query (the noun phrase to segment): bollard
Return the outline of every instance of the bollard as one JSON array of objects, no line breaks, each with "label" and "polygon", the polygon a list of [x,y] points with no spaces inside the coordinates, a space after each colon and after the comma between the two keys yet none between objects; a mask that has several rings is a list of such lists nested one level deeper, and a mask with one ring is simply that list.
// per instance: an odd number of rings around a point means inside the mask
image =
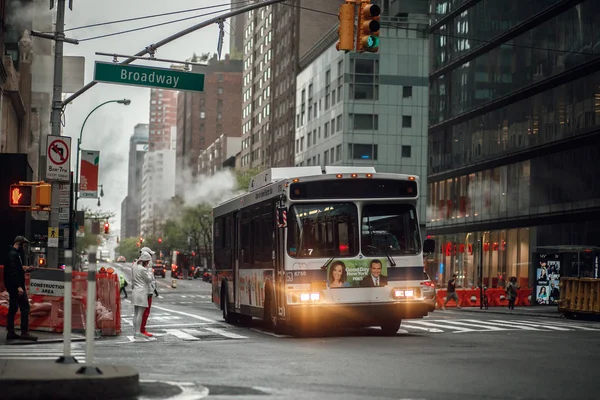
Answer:
[{"label": "bollard", "polygon": [[56,361],[57,363],[68,364],[79,363],[71,354],[72,319],[72,266],[65,266],[64,275],[64,291],[63,300],[64,304],[63,317],[63,355]]},{"label": "bollard", "polygon": [[93,366],[94,362],[94,344],[95,328],[96,312],[95,308],[96,298],[96,274],[97,264],[90,264],[88,269],[87,286],[87,299],[86,322],[86,359],[85,366],[80,368],[77,372],[77,374],[88,375],[101,375],[102,373],[99,368]]},{"label": "bollard", "polygon": [[172,288],[176,288],[177,286],[177,281],[176,279],[172,279],[172,285],[171,283]]}]

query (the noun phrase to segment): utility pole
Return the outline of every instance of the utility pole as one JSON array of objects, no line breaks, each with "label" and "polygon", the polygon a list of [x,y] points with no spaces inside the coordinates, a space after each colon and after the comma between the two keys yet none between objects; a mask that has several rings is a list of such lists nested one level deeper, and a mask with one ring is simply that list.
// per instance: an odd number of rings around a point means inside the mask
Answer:
[{"label": "utility pole", "polygon": [[[55,43],[54,71],[53,96],[52,103],[51,126],[51,134],[57,136],[61,136],[61,117],[63,108],[62,103],[63,73],[63,48],[65,37],[64,33],[66,0],[58,0],[55,33],[54,37]],[[52,183],[52,192],[51,209],[49,217],[49,227],[58,227],[59,223],[60,188],[58,183]],[[58,247],[47,247],[48,266],[51,268],[58,268],[59,260],[59,251]],[[51,0],[51,9],[55,0]]]}]

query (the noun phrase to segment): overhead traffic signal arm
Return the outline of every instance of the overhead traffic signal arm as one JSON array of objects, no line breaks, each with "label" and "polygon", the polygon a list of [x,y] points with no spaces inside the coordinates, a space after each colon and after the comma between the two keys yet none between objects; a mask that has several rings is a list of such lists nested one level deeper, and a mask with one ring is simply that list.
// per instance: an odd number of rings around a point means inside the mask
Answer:
[{"label": "overhead traffic signal arm", "polygon": [[346,52],[354,50],[354,33],[355,27],[354,23],[355,19],[355,0],[347,0],[346,3],[341,5],[338,14],[339,23],[338,32],[338,41],[336,45],[337,50]]},{"label": "overhead traffic signal arm", "polygon": [[374,53],[378,51],[379,43],[380,18],[381,10],[378,5],[370,4],[370,0],[361,0],[359,7],[357,30],[356,51],[360,53],[365,52],[372,52]]}]

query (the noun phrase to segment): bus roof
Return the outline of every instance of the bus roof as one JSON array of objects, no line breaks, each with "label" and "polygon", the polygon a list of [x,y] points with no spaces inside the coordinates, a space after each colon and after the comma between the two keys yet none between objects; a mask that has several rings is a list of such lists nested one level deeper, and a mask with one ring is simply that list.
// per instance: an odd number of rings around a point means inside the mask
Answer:
[{"label": "bus roof", "polygon": [[277,197],[285,192],[283,181],[287,181],[302,178],[302,182],[336,179],[341,175],[345,178],[351,178],[352,174],[364,175],[361,178],[365,178],[369,175],[373,174],[372,178],[377,178],[403,180],[419,180],[418,176],[414,175],[391,173],[377,173],[374,167],[334,166],[312,166],[308,167],[272,168],[262,172],[253,178],[250,183],[248,192],[241,194],[218,205],[213,208],[214,217],[229,213],[235,209],[240,209],[253,204],[261,202],[270,198]]}]

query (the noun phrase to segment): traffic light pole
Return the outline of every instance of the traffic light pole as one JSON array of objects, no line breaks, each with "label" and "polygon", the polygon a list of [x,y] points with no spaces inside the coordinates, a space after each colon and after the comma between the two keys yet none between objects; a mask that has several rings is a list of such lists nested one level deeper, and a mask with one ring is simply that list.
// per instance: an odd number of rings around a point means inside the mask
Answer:
[{"label": "traffic light pole", "polygon": [[[229,18],[257,9],[283,2],[287,0],[264,0],[247,6],[239,8],[207,20],[183,30],[147,47],[143,50],[137,53],[132,57],[126,59],[118,64],[123,65],[131,64],[131,63],[148,54],[153,55],[156,50],[182,37],[201,29],[223,21]],[[65,107],[74,100],[97,84],[97,81],[92,81],[76,92],[67,98],[62,103],[62,107]]]}]

